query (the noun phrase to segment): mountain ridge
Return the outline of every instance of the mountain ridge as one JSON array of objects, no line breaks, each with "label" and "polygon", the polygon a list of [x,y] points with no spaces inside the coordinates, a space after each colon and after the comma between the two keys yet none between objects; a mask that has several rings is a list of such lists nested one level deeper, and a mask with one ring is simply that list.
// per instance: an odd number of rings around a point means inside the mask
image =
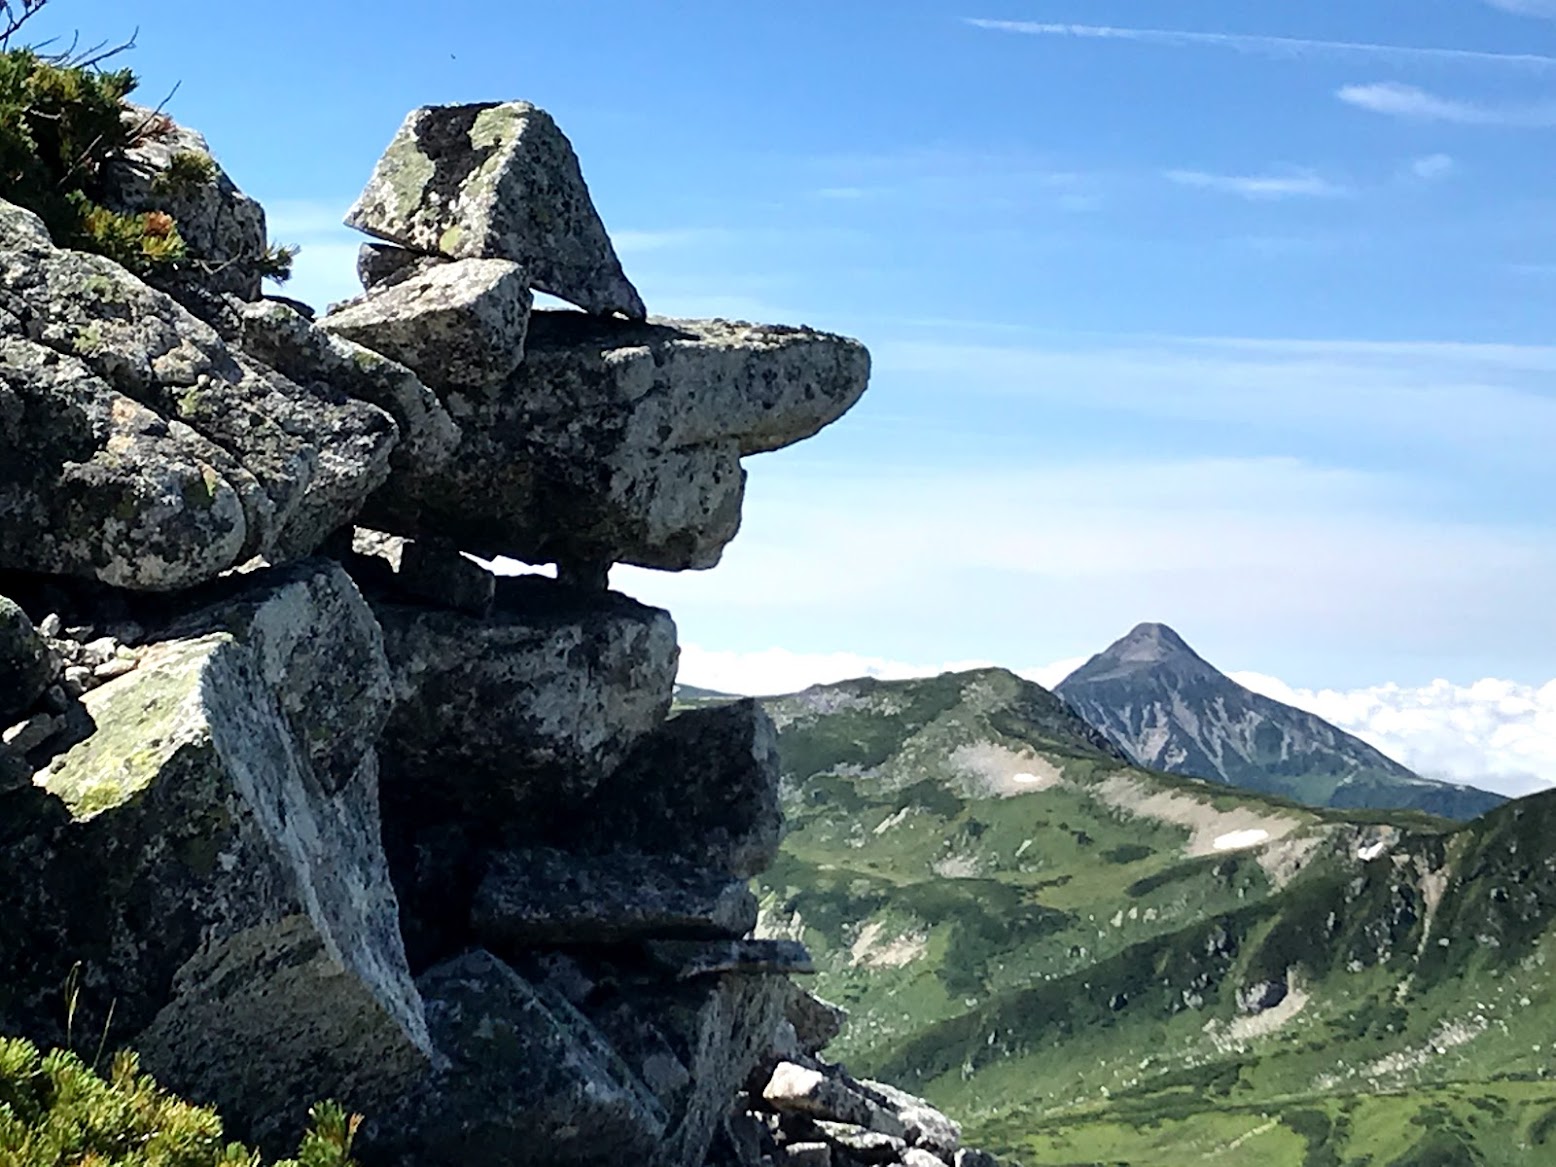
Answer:
[{"label": "mountain ridge", "polygon": [[1245,688],[1200,657],[1179,634],[1163,623],[1142,623],[1065,678],[1054,690],[1079,716],[1103,734],[1138,765],[1287,797],[1316,806],[1413,808],[1459,820],[1473,818],[1505,802],[1505,797],[1470,786],[1421,777],[1368,743],[1313,714]]}]

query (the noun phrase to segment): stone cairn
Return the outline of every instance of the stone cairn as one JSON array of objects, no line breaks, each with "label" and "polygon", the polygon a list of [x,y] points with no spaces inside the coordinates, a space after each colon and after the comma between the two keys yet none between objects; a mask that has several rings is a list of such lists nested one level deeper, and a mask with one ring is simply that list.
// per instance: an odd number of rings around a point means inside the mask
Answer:
[{"label": "stone cairn", "polygon": [[[264,213],[220,172],[178,208],[183,231],[217,277],[161,292],[103,257],[58,248],[32,213],[0,201],[0,592],[0,811],[0,1033],[82,1048],[133,1046],[166,1086],[221,1108],[232,1132],[278,1147],[295,1138],[311,1101],[332,1096],[368,1116],[359,1147],[370,1164],[979,1165],[988,1157],[959,1147],[958,1127],[921,1101],[819,1059],[844,1016],[789,980],[811,966],[801,944],[753,938],[758,909],[746,881],[773,860],[781,832],[775,730],[754,701],[669,716],[678,652],[672,618],[606,588],[612,563],[676,570],[713,567],[740,524],[745,457],[803,440],[847,411],[867,387],[869,358],[858,342],[804,328],[652,318],[620,266],[567,139],[544,110],[518,102],[416,109],[396,135],[347,221],[372,236],[358,263],[365,294],[322,315],[261,290],[242,262],[265,248]],[[133,208],[174,153],[155,142],[114,163],[125,206]],[[496,577],[469,555],[556,565],[557,577]],[[536,288],[584,311],[531,310]],[[178,150],[207,150],[198,134],[174,127]]]}]

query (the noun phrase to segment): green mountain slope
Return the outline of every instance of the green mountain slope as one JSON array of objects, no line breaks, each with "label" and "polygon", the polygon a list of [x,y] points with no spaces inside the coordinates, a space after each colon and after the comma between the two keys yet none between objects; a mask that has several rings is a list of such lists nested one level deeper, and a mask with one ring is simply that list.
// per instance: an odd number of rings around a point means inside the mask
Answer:
[{"label": "green mountain slope", "polygon": [[763,702],[779,726],[790,829],[780,861],[761,881],[764,931],[805,939],[817,956],[820,992],[854,1011],[833,1052],[858,1072],[898,1078],[967,1119],[977,1139],[1027,1164],[1259,1163],[1261,1167],[1379,1167],[1556,1162],[1556,1086],[1544,1077],[1556,1045],[1556,1005],[1546,961],[1556,960],[1549,919],[1556,906],[1556,798],[1515,802],[1462,828],[1420,814],[1326,811],[1132,767],[1047,691],[996,669],[907,682],[853,681]]}]

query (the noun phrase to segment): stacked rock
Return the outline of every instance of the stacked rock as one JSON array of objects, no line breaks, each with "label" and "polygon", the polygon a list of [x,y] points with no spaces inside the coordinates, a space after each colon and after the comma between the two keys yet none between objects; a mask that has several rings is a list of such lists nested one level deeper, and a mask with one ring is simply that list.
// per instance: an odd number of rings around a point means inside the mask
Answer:
[{"label": "stacked rock", "polygon": [[[367,1115],[362,1153],[378,1163],[905,1163],[922,1151],[959,1164],[953,1139],[913,1137],[905,1103],[818,1061],[811,1034],[830,1012],[787,979],[810,968],[802,945],[752,937],[757,907],[745,882],[774,859],[781,831],[775,730],[754,701],[669,716],[678,652],[670,615],[607,589],[612,563],[679,569],[712,567],[739,526],[746,456],[798,442],[844,414],[866,389],[869,356],[857,342],[803,328],[651,318],[620,266],[567,139],[542,109],[511,103],[417,109],[402,126],[348,220],[381,240],[362,249],[363,295],[316,318],[246,282],[218,281],[174,300],[106,259],[56,247],[36,216],[0,201],[0,593],[0,835],[0,1031],[52,1044],[132,1045],[166,1085],[221,1108],[233,1132],[279,1147],[293,1140],[311,1101],[332,1096]],[[796,1098],[795,1072],[815,1074],[897,1116],[884,1131]],[[212,223],[264,220],[220,170],[193,204]],[[557,565],[557,576],[494,577],[472,555]],[[534,311],[536,289],[584,310]]]}]

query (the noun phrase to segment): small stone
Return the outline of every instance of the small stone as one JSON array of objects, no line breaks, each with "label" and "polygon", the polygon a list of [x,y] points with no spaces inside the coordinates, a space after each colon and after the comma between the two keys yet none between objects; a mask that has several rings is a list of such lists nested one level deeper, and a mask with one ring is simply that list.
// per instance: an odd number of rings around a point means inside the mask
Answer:
[{"label": "small stone", "polygon": [[71,665],[65,669],[63,681],[64,690],[69,696],[78,697],[92,686],[93,676],[93,670],[85,666],[79,665]]},{"label": "small stone", "polygon": [[495,598],[496,576],[485,567],[460,553],[454,545],[432,538],[408,542],[401,549],[396,581],[399,588],[413,598],[472,615],[483,616],[489,612]]},{"label": "small stone", "polygon": [[379,286],[391,284],[421,268],[437,262],[447,262],[445,258],[428,256],[390,244],[378,243],[364,243],[359,248],[356,271],[364,290],[370,291]]},{"label": "small stone", "polygon": [[98,637],[82,645],[81,659],[82,663],[94,668],[99,665],[116,657],[118,645],[111,637]]},{"label": "small stone", "polygon": [[785,1149],[784,1162],[792,1167],[832,1167],[832,1146],[824,1142],[796,1142],[788,1145]]},{"label": "small stone", "polygon": [[24,721],[12,726],[0,735],[0,739],[16,753],[27,754],[47,742],[64,725],[60,719],[47,713],[37,713]]},{"label": "small stone", "polygon": [[817,1120],[816,1125],[826,1139],[834,1145],[845,1151],[850,1158],[865,1164],[887,1164],[901,1161],[900,1157],[907,1148],[906,1139],[852,1125],[824,1120]]},{"label": "small stone", "polygon": [[21,607],[7,598],[0,597],[0,721],[7,720],[28,710],[46,690],[53,678],[55,666],[48,644],[34,627]]},{"label": "small stone", "polygon": [[93,668],[91,675],[97,682],[101,683],[118,678],[134,671],[137,667],[138,663],[135,658],[117,656]]},{"label": "small stone", "polygon": [[948,1161],[920,1147],[909,1147],[901,1153],[900,1160],[902,1167],[946,1167]]},{"label": "small stone", "polygon": [[56,613],[49,613],[37,627],[43,636],[56,640],[60,635],[63,627],[61,617]]},{"label": "small stone", "polygon": [[791,1062],[782,1062],[774,1070],[762,1094],[763,1100],[780,1114],[795,1114],[847,1125],[906,1140],[908,1130],[895,1115],[841,1078]]}]

